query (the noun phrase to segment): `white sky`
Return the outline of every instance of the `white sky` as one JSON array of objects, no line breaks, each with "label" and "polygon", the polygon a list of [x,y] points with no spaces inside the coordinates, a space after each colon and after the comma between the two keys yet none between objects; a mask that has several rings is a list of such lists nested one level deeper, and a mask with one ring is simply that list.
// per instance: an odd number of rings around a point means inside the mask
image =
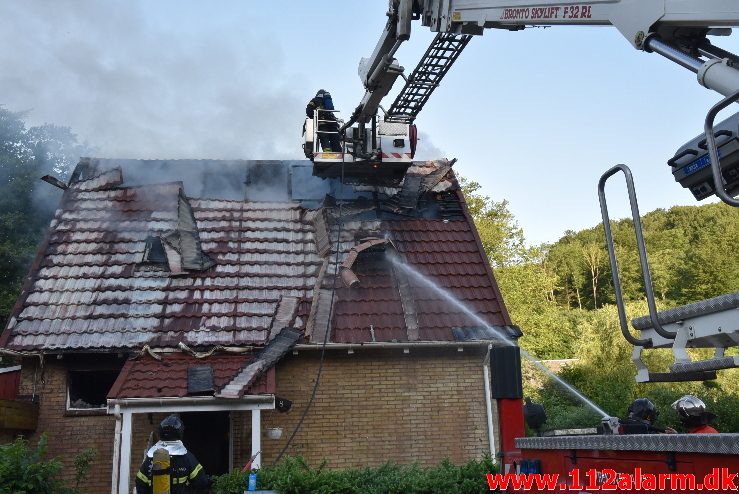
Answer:
[{"label": "white sky", "polygon": [[[348,116],[364,94],[357,73],[358,60],[372,51],[385,23],[386,0],[186,1],[7,0],[0,3],[0,105],[12,110],[30,110],[27,120],[32,125],[46,122],[69,126],[102,157],[301,159],[300,134],[305,103],[320,87],[331,91],[336,107]],[[684,142],[701,132],[706,111],[721,97],[697,85],[694,75],[657,55],[635,51],[614,28],[577,28],[528,29],[522,32],[492,31],[473,39],[415,123],[426,137],[425,153],[458,158],[457,173],[483,184],[483,192],[497,200],[507,199],[530,244],[556,241],[565,230],[591,227],[600,221],[596,190],[598,177],[609,167],[620,162],[633,167],[642,213],[679,204],[695,204],[690,193],[674,182],[666,162]],[[410,73],[434,35],[416,22],[412,38],[396,55]],[[620,175],[609,188],[613,218],[627,215],[626,198]],[[736,53],[739,46],[737,38],[716,38],[715,44]]]}]

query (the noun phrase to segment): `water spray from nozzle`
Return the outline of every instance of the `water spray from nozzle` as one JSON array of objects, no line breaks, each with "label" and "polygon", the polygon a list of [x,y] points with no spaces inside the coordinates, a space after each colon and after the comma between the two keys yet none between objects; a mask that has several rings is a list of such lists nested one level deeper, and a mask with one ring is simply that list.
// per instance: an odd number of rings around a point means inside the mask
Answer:
[{"label": "water spray from nozzle", "polygon": [[612,417],[605,415],[601,420],[602,428],[604,434],[609,435],[616,435],[620,434],[620,422],[618,417]]},{"label": "water spray from nozzle", "polygon": [[[476,322],[481,326],[492,331],[497,336],[499,340],[507,345],[517,347],[516,343],[506,335],[496,328],[489,324],[449,292],[437,286],[437,284],[405,263],[396,254],[394,257],[388,255],[388,259],[396,266],[441,296]],[[608,414],[595,404],[545,366],[537,359],[529,353],[519,347],[520,353],[536,367],[553,379],[561,386],[601,416],[605,418],[611,418]]]}]

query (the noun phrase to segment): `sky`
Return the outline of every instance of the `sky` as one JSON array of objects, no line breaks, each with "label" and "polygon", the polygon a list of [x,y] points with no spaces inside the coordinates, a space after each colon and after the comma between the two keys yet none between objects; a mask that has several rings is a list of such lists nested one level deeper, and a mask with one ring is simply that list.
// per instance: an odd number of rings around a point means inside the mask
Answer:
[{"label": "sky", "polygon": [[[12,111],[27,111],[28,125],[47,123],[68,126],[102,158],[142,158],[302,159],[301,130],[305,103],[321,88],[331,91],[335,105],[346,118],[365,93],[357,74],[358,61],[372,52],[386,22],[386,0],[302,0],[263,2],[240,0],[193,1],[189,0],[54,0],[0,1],[0,105]],[[529,244],[557,241],[565,231],[592,227],[601,221],[596,186],[602,173],[619,162],[632,167],[642,213],[679,204],[696,204],[691,194],[674,181],[666,162],[683,144],[701,132],[706,112],[721,96],[698,85],[694,74],[658,56],[635,50],[613,27],[552,27],[515,32],[488,30],[469,44],[416,121],[423,140],[419,143],[421,158],[457,158],[456,173],[482,185],[481,192],[497,201],[507,200]],[[395,55],[409,73],[435,35],[416,21],[411,38]],[[615,176],[607,188],[611,218],[627,216],[628,203],[622,177]],[[739,36],[714,39],[715,44],[735,53],[739,52]],[[387,108],[401,86],[397,85],[384,103]]]}]

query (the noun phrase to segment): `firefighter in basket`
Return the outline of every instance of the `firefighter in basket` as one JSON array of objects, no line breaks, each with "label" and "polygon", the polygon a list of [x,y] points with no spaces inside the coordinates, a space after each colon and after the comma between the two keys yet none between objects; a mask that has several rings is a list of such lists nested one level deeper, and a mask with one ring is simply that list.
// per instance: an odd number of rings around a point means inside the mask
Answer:
[{"label": "firefighter in basket", "polygon": [[313,118],[316,111],[318,120],[317,131],[321,147],[323,151],[332,152],[341,152],[341,139],[339,135],[339,124],[333,112],[334,108],[332,98],[329,92],[321,88],[316,94],[316,96],[309,101],[306,107],[306,117]]}]

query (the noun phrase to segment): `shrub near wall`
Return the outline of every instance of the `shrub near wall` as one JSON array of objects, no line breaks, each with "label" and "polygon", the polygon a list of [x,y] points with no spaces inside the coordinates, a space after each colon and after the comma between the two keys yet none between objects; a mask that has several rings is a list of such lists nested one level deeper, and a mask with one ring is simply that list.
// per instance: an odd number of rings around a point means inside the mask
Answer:
[{"label": "shrub near wall", "polygon": [[[272,489],[282,494],[447,494],[474,494],[490,492],[486,479],[485,474],[497,472],[497,468],[488,457],[457,466],[446,460],[436,467],[402,466],[391,463],[376,468],[337,470],[328,470],[326,461],[317,468],[310,468],[301,457],[288,457],[277,465],[259,470],[257,474],[258,489]],[[214,494],[243,494],[248,481],[248,472],[233,471],[232,473],[215,478],[213,489]]]},{"label": "shrub near wall", "polygon": [[34,449],[25,438],[17,438],[14,442],[0,445],[0,494],[75,494],[80,485],[87,477],[96,454],[94,449],[88,448],[78,453],[73,460],[75,477],[75,489],[68,488],[57,475],[65,467],[58,458],[47,458],[47,438],[46,434],[41,435]]}]

